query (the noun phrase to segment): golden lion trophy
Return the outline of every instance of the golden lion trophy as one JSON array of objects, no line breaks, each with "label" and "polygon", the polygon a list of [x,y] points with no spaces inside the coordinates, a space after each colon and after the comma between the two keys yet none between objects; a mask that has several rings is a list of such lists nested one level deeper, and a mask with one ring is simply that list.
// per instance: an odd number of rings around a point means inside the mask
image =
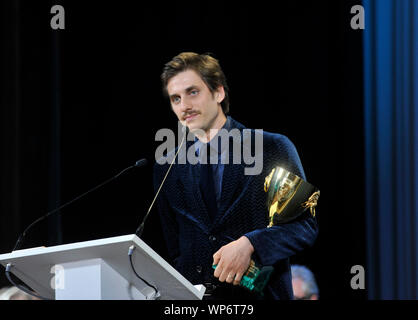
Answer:
[{"label": "golden lion trophy", "polygon": [[[264,190],[267,194],[267,206],[269,214],[269,223],[267,227],[287,223],[297,218],[309,208],[311,214],[315,217],[315,208],[321,192],[315,187],[298,176],[281,167],[277,166],[271,172],[265,179]],[[250,265],[239,285],[263,297],[263,290],[268,281],[273,270],[273,266],[258,266],[252,259]]]},{"label": "golden lion trophy", "polygon": [[267,192],[267,207],[269,211],[269,223],[268,227],[279,224],[282,224],[294,220],[309,208],[312,216],[315,216],[315,208],[321,192],[315,187],[298,176],[281,167],[275,167],[265,179],[264,187],[264,191]]}]

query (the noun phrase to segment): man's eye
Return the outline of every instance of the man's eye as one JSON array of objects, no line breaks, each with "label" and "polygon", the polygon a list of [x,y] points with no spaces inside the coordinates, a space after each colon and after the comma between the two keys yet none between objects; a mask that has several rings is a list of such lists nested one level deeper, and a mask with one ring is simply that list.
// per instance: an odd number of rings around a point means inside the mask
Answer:
[{"label": "man's eye", "polygon": [[180,101],[180,97],[173,97],[172,100],[173,103],[178,103]]},{"label": "man's eye", "polygon": [[193,90],[189,93],[192,95],[194,95],[198,94],[198,91],[197,90]]}]

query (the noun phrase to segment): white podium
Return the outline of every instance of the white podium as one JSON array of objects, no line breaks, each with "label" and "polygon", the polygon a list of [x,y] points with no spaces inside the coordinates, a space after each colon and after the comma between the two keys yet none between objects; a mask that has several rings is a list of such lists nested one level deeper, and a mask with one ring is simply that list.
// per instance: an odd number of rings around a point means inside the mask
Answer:
[{"label": "white podium", "polygon": [[[194,286],[144,242],[134,234],[122,236],[49,247],[43,247],[19,250],[6,254],[0,255],[0,263],[5,267],[8,263],[12,264],[11,272],[40,295],[46,298],[60,300],[151,300],[155,299],[168,300],[201,300],[205,291],[205,286]],[[157,289],[158,293],[135,275],[130,264],[128,253],[130,246],[135,247],[132,257],[133,266],[138,275]]]}]

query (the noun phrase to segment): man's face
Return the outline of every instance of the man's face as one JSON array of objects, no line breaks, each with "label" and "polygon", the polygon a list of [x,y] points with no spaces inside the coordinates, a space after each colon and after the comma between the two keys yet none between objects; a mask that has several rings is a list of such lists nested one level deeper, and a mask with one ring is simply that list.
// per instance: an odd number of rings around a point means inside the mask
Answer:
[{"label": "man's face", "polygon": [[219,87],[213,94],[209,89],[206,84],[194,70],[187,70],[178,74],[170,79],[167,84],[167,89],[171,105],[173,110],[181,123],[189,128],[192,132],[197,129],[201,129],[208,133],[211,128],[222,127],[225,118],[220,103],[225,97],[223,87]]}]

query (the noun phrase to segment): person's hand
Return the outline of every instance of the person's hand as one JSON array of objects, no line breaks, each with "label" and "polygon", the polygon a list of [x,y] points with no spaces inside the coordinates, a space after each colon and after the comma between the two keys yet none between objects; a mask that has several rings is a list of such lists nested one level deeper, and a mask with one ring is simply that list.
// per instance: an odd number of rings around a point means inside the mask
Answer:
[{"label": "person's hand", "polygon": [[232,283],[237,286],[240,282],[242,277],[248,268],[251,260],[251,256],[254,251],[254,248],[248,238],[244,236],[220,248],[213,256],[213,264],[217,266],[214,272],[214,276],[221,282]]}]

